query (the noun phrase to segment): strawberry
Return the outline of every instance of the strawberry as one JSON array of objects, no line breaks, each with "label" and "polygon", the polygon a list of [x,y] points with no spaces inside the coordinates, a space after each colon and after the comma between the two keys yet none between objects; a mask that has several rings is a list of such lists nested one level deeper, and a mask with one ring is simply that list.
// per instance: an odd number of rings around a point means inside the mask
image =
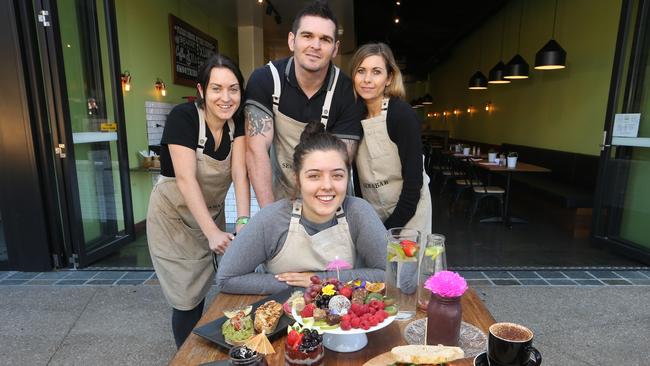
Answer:
[{"label": "strawberry", "polygon": [[316,306],[312,303],[308,303],[300,312],[300,316],[303,318],[309,317],[313,317],[313,312]]},{"label": "strawberry", "polygon": [[345,286],[347,287],[344,287],[339,290],[339,294],[344,296],[348,298],[349,299],[351,298],[353,290],[352,289],[352,288]]},{"label": "strawberry", "polygon": [[288,333],[287,339],[286,341],[289,346],[295,350],[296,349],[297,349],[301,342],[302,337],[303,335],[297,331],[293,329]]},{"label": "strawberry", "polygon": [[409,240],[401,240],[400,245],[406,257],[413,257],[416,255],[419,248],[417,243],[414,242]]}]

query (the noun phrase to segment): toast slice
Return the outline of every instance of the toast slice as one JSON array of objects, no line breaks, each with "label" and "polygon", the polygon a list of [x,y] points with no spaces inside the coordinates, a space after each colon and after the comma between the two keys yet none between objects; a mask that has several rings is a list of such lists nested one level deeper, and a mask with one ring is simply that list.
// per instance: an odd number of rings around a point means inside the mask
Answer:
[{"label": "toast slice", "polygon": [[263,333],[269,334],[274,331],[283,313],[283,309],[282,305],[277,302],[271,299],[256,309],[255,314],[254,325],[254,329],[259,333]]}]

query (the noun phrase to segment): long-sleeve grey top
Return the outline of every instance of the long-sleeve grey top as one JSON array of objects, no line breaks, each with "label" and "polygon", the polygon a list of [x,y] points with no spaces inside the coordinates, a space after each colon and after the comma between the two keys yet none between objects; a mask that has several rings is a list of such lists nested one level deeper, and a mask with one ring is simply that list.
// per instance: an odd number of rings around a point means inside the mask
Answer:
[{"label": "long-sleeve grey top", "polygon": [[[283,199],[260,210],[238,234],[229,247],[220,262],[217,274],[217,285],[221,292],[243,294],[269,294],[279,292],[291,286],[274,278],[274,274],[255,270],[259,265],[267,262],[280,252],[286,240],[289,227],[292,205],[291,200]],[[340,271],[340,280],[347,281],[359,278],[371,281],[384,281],[386,261],[386,230],[371,205],[362,199],[347,196],[342,205],[356,251],[356,260],[353,269]],[[337,224],[336,218],[324,224],[313,224],[303,217],[299,220],[310,236]],[[337,272],[316,272],[321,277],[335,277]]]}]

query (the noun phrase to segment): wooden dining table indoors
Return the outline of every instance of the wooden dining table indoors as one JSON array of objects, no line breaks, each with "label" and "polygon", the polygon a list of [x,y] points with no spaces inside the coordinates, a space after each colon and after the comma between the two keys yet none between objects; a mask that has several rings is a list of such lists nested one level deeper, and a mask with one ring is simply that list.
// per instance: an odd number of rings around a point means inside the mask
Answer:
[{"label": "wooden dining table indoors", "polygon": [[[368,334],[368,345],[360,351],[349,353],[340,353],[326,350],[325,359],[327,366],[362,365],[367,361],[383,353],[388,352],[395,346],[407,344],[403,341],[402,330],[410,322],[395,322],[380,330]],[[199,365],[213,361],[229,359],[226,351],[209,341],[197,335],[192,333],[175,355],[169,364],[174,366],[187,365]],[[474,290],[469,288],[461,299],[463,320],[468,323],[473,324],[487,334],[489,326],[496,322]],[[196,326],[200,326],[215,320],[223,315],[223,310],[254,303],[264,298],[264,296],[248,295],[218,294]],[[269,366],[284,365],[284,344],[286,335],[276,338],[272,343],[276,353],[266,357]],[[448,364],[454,366],[468,366],[473,364],[471,357]],[[420,318],[426,315],[418,310],[417,317]]]},{"label": "wooden dining table indoors", "polygon": [[512,173],[547,173],[552,171],[544,167],[517,161],[515,168],[509,168],[506,166],[484,161],[475,161],[475,165],[492,173],[504,173],[506,176],[506,183],[503,213],[503,217],[491,217],[480,220],[480,222],[503,222],[506,226],[510,227],[512,223],[526,223],[527,221],[523,219],[511,216],[510,211],[510,202],[511,180]]}]

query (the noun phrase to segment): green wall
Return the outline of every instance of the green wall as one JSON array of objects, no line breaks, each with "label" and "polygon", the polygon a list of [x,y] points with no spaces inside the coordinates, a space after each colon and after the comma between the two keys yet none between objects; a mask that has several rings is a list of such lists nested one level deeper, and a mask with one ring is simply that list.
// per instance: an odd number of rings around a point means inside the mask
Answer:
[{"label": "green wall", "polygon": [[[168,14],[171,13],[218,40],[219,51],[237,60],[238,53],[237,38],[237,17],[235,0],[219,1],[195,0],[116,0],[116,5],[118,32],[122,70],[128,70],[132,76],[131,91],[124,93],[124,99],[129,159],[129,166],[136,169],[139,165],[138,151],[148,149],[148,143],[144,105],[145,101],[158,101],[170,103],[183,103],[182,96],[195,95],[195,89],[173,84],[169,35]],[[152,186],[152,178],[148,173],[132,171],[131,182],[134,219],[136,223],[145,219],[149,196]],[[159,77],[167,84],[167,97],[160,97],[154,88],[154,81]]]},{"label": "green wall", "polygon": [[[453,49],[449,58],[429,74],[429,90],[434,99],[433,105],[425,111],[440,112],[459,108],[464,112],[457,118],[427,118],[430,128],[451,130],[451,137],[494,144],[511,143],[595,155],[599,154],[610,82],[621,4],[621,0],[559,0],[555,38],[568,53],[566,70],[540,71],[533,69],[535,53],[551,38],[554,1],[525,1],[521,35],[520,53],[531,66],[531,78],[500,85],[489,84],[489,90],[467,90],[468,79],[479,68],[479,54],[481,50],[480,67],[485,76],[499,60],[503,19],[505,18],[505,34],[503,46],[503,60],[506,64],[516,53],[521,0],[511,2]],[[487,114],[483,108],[490,100],[495,109]],[[473,114],[464,113],[470,104],[478,110]]]}]

